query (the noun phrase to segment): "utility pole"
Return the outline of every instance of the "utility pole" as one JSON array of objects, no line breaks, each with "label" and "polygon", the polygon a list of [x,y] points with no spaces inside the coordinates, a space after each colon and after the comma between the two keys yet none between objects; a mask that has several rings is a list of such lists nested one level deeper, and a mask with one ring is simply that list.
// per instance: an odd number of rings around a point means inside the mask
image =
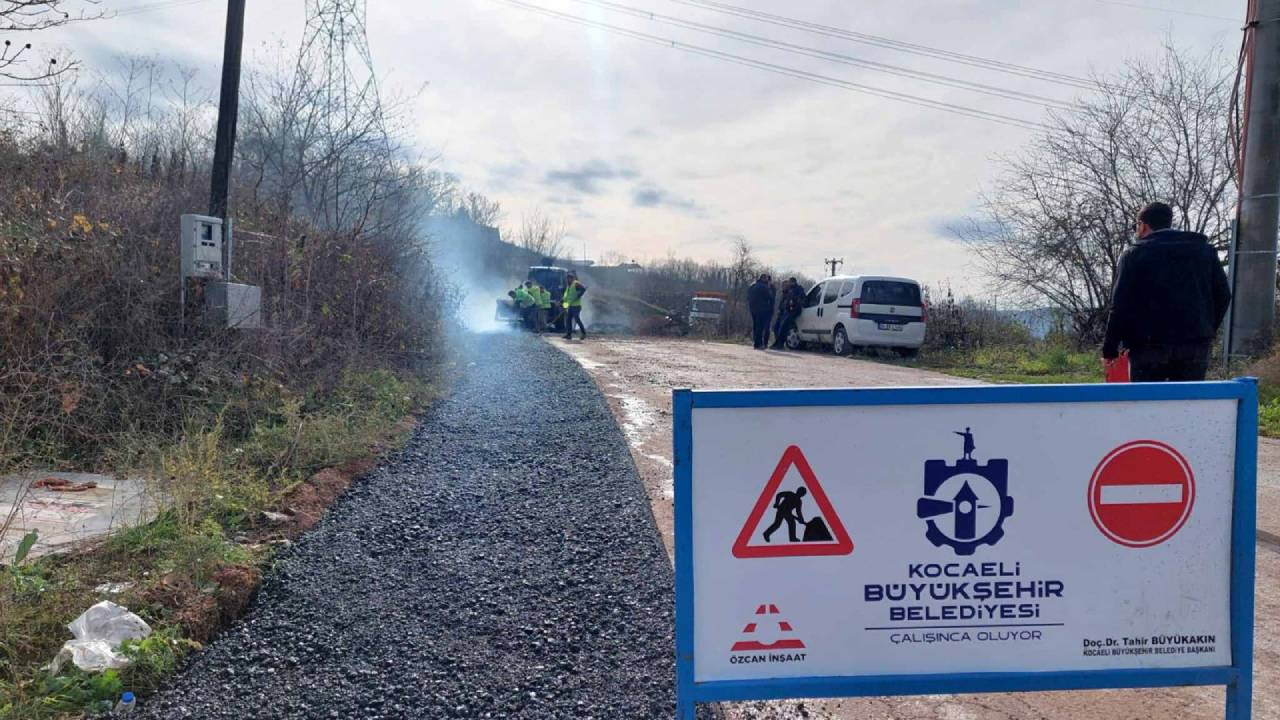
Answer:
[{"label": "utility pole", "polygon": [[1231,354],[1254,356],[1264,353],[1271,346],[1277,266],[1277,233],[1280,214],[1280,0],[1251,0],[1246,28],[1248,46],[1242,179],[1236,252],[1232,259],[1234,294],[1230,331]]},{"label": "utility pole", "polygon": [[837,265],[842,266],[844,262],[842,258],[838,259],[833,258],[824,260],[824,265],[830,266],[830,276],[834,277],[836,273],[836,269]]},{"label": "utility pole", "polygon": [[246,0],[228,0],[228,4],[223,62],[214,157],[213,162],[209,216],[226,219],[228,211],[228,199],[237,125],[240,77]]}]

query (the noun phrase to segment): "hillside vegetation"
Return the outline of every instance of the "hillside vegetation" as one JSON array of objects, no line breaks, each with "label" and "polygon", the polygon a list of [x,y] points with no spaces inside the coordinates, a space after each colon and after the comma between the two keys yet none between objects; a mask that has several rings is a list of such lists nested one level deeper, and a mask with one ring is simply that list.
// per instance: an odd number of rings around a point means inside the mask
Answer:
[{"label": "hillside vegetation", "polygon": [[[265,329],[246,331],[219,328],[203,311],[203,284],[189,281],[185,308],[180,303],[178,216],[207,209],[212,115],[208,97],[191,89],[191,73],[142,60],[124,60],[119,70],[83,84],[71,74],[56,77],[0,132],[0,471],[89,470],[142,477],[163,510],[156,520],[71,556],[19,562],[0,568],[0,718],[52,718],[99,710],[123,689],[145,691],[246,602],[274,546],[263,510],[276,509],[315,471],[372,455],[405,436],[407,416],[429,404],[438,391],[446,359],[437,340],[451,316],[448,295],[430,260],[430,239],[421,229],[421,216],[456,211],[457,188],[429,169],[408,161],[391,136],[374,149],[343,136],[301,137],[280,121],[298,110],[264,88],[303,88],[296,78],[256,75],[247,100],[231,204],[235,230],[234,280],[262,287]],[[55,676],[42,669],[67,638],[66,624],[105,595],[94,589],[107,580],[128,583],[113,599],[142,615],[158,632],[128,651],[138,659],[130,669],[91,676],[70,668]],[[346,162],[289,163],[299,149],[344,147]]]}]

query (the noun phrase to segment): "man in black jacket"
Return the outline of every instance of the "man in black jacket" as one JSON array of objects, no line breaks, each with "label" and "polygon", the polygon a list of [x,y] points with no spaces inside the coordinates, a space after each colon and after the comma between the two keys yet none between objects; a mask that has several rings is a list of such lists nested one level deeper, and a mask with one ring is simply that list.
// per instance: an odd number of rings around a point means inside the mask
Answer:
[{"label": "man in black jacket", "polygon": [[1132,382],[1192,381],[1205,379],[1211,344],[1228,308],[1230,297],[1228,282],[1217,253],[1203,234],[1171,229],[1173,211],[1167,204],[1156,202],[1145,207],[1138,216],[1138,243],[1126,251],[1119,262],[1102,354],[1106,361],[1117,359],[1121,344],[1129,351]]},{"label": "man in black jacket", "polygon": [[761,274],[755,283],[750,286],[747,292],[748,310],[752,317],[753,329],[753,345],[755,349],[765,349],[769,338],[769,324],[773,315],[775,300],[775,294],[769,274]]}]

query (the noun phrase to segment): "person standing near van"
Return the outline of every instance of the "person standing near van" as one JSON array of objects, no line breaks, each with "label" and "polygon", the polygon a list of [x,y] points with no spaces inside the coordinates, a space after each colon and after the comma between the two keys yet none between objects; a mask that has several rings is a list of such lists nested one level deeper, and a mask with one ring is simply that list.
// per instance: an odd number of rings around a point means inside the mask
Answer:
[{"label": "person standing near van", "polygon": [[1108,364],[1118,358],[1121,346],[1128,349],[1132,382],[1196,381],[1205,379],[1212,342],[1231,302],[1229,284],[1217,253],[1203,234],[1172,229],[1173,209],[1165,203],[1152,202],[1139,213],[1137,220],[1138,243],[1124,252],[1118,264],[1102,355]]},{"label": "person standing near van", "polygon": [[777,349],[782,341],[781,327],[786,315],[785,308],[786,297],[790,289],[791,280],[783,280],[778,292],[778,301],[777,310],[772,319],[772,329],[774,341],[771,347]]},{"label": "person standing near van", "polygon": [[752,319],[753,331],[753,349],[764,350],[768,342],[770,321],[773,316],[776,295],[771,282],[771,278],[767,273],[763,273],[758,278],[748,289],[747,294],[748,309]]},{"label": "person standing near van", "polygon": [[774,331],[775,338],[772,348],[777,349],[784,349],[786,340],[790,333],[796,326],[797,320],[803,308],[806,292],[794,276],[785,280],[779,303],[778,316]]}]

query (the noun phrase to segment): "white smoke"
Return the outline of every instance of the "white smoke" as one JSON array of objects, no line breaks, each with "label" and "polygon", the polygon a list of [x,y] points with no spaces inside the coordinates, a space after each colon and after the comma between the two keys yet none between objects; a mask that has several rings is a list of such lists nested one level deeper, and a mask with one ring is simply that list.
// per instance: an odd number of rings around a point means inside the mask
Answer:
[{"label": "white smoke", "polygon": [[523,272],[514,275],[508,246],[502,245],[497,229],[478,225],[463,215],[432,216],[426,224],[433,262],[449,288],[451,304],[456,310],[458,323],[470,331],[491,332],[511,329],[509,324],[495,320],[496,301],[507,294],[523,276]]}]

